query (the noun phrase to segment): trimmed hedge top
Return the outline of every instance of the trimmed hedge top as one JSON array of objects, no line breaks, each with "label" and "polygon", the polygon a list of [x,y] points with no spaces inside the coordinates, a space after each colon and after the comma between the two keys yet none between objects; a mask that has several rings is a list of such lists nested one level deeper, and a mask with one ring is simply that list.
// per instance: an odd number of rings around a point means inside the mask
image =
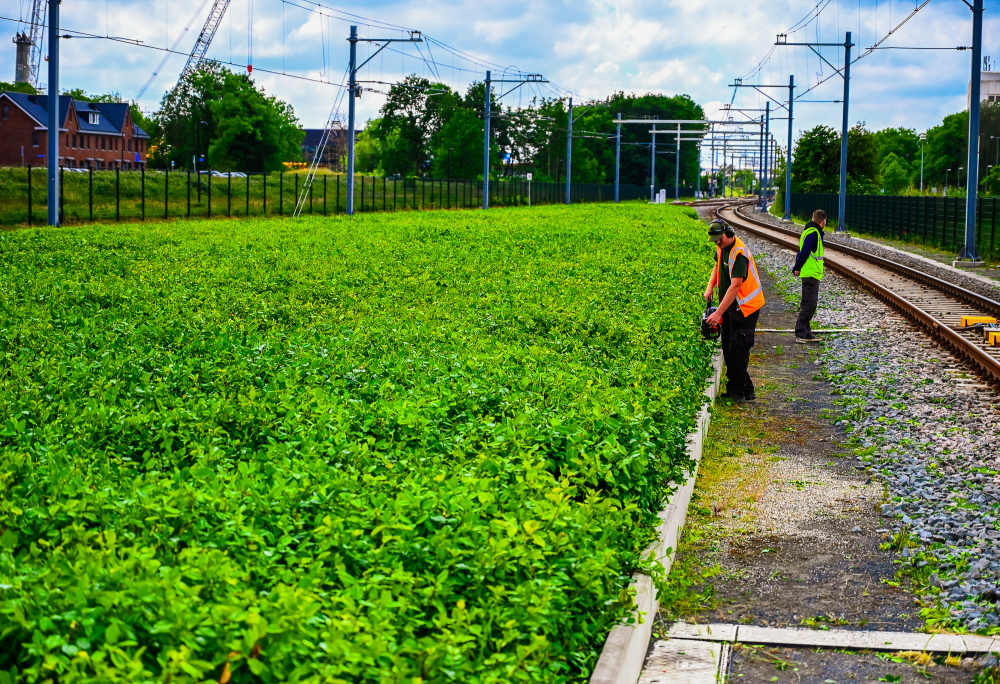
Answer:
[{"label": "trimmed hedge top", "polygon": [[325,219],[172,223],[17,231],[0,235],[0,311],[6,324],[0,338],[0,556],[0,671],[0,681],[103,682],[444,682],[579,681],[587,677],[611,627],[630,610],[629,583],[673,481],[685,477],[684,441],[699,406],[713,348],[701,341],[697,320],[713,255],[702,226],[683,210],[669,207],[593,205]]}]

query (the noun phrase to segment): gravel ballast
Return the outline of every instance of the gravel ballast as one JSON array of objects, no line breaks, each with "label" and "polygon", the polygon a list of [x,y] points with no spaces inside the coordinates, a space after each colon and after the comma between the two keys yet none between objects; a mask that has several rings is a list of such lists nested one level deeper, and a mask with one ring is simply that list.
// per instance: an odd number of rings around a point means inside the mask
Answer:
[{"label": "gravel ballast", "polygon": [[[1000,569],[1000,533],[997,526],[1000,493],[997,395],[983,386],[957,361],[887,306],[858,289],[840,275],[828,272],[822,285],[814,328],[843,327],[868,329],[864,332],[835,336],[817,350],[814,362],[839,393],[844,413],[839,418],[850,437],[857,469],[870,472],[876,483],[884,483],[887,497],[881,507],[885,542],[893,540],[900,550],[900,561],[928,581],[919,581],[916,588],[924,593],[925,607],[933,602],[938,608],[923,615],[936,618],[938,626],[992,632],[1000,626],[997,604]],[[798,298],[799,280],[790,274],[794,253],[750,236],[741,235],[761,266],[780,281],[780,289],[788,298]],[[972,283],[956,283],[972,289]]]}]

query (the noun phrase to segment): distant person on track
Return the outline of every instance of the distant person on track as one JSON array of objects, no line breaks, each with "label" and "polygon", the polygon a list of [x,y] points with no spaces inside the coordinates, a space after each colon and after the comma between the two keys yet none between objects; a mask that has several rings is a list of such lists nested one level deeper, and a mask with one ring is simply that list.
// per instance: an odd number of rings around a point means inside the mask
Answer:
[{"label": "distant person on track", "polygon": [[716,263],[704,294],[706,301],[711,302],[717,285],[721,302],[718,308],[707,320],[708,325],[721,327],[721,344],[726,367],[727,390],[721,397],[739,401],[752,401],[756,399],[754,385],[748,373],[750,351],[754,346],[756,328],[761,308],[765,303],[761,282],[754,259],[746,245],[736,236],[733,228],[719,218],[709,225],[709,237],[717,246]]},{"label": "distant person on track", "polygon": [[805,225],[800,237],[800,249],[793,267],[794,276],[802,278],[802,290],[800,311],[795,327],[796,343],[804,344],[821,342],[812,332],[811,321],[817,308],[820,285],[824,273],[823,254],[823,240],[827,219],[826,214],[821,208],[813,212],[812,220]]}]

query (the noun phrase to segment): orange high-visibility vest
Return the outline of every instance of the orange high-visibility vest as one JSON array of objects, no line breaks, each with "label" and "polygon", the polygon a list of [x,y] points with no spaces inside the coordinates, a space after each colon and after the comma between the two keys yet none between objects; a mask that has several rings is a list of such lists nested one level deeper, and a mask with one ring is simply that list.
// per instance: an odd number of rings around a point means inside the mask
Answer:
[{"label": "orange high-visibility vest", "polygon": [[[736,236],[735,243],[731,249],[728,261],[729,274],[732,280],[732,271],[737,257],[741,254],[747,258],[749,264],[748,273],[737,293],[737,303],[744,316],[748,316],[763,307],[765,303],[761,283],[753,256],[741,239]],[[717,245],[717,267],[720,267],[722,248]],[[725,293],[720,292],[720,298],[724,297]]]}]

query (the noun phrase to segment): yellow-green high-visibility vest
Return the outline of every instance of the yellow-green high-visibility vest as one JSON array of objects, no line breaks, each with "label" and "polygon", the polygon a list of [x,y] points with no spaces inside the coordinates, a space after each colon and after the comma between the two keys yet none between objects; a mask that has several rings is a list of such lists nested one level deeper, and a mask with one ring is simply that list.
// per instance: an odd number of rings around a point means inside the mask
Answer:
[{"label": "yellow-green high-visibility vest", "polygon": [[800,278],[811,277],[821,280],[824,274],[823,241],[819,231],[816,227],[810,227],[803,231],[800,237],[800,252],[804,245],[806,237],[811,233],[815,233],[817,238],[817,247],[815,252],[811,253],[800,271]]}]

